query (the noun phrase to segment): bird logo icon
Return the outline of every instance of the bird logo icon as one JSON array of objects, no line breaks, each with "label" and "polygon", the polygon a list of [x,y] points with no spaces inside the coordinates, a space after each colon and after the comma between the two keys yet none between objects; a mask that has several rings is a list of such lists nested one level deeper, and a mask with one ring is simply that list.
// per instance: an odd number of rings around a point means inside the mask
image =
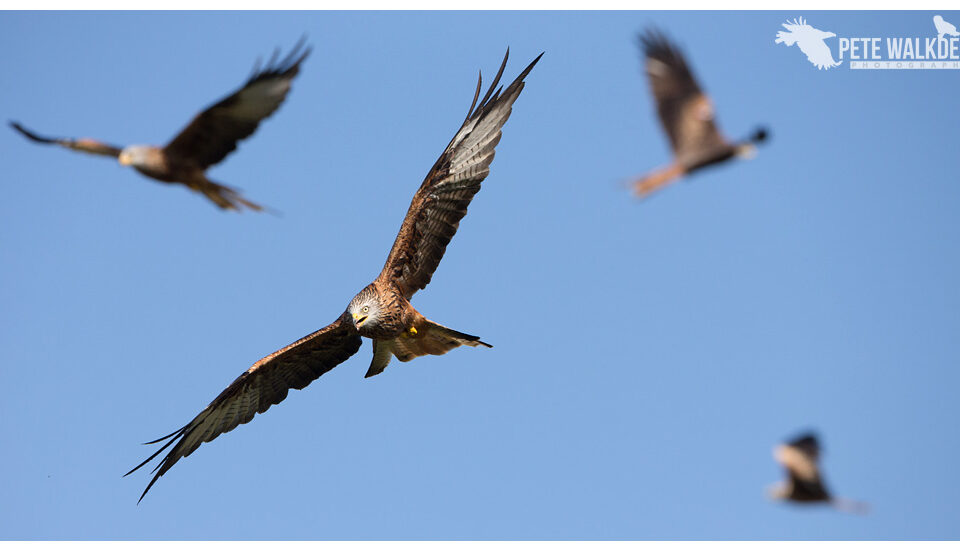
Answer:
[{"label": "bird logo icon", "polygon": [[797,45],[811,63],[819,69],[828,69],[840,65],[840,62],[833,59],[831,51],[824,41],[826,38],[835,37],[835,32],[822,31],[811,26],[801,17],[791,22],[789,21],[781,25],[788,30],[777,32],[776,44],[784,43],[788,46]]},{"label": "bird logo icon", "polygon": [[955,25],[944,20],[941,15],[936,15],[932,18],[938,34],[938,39],[943,39],[945,35],[955,36],[960,36],[960,34]]}]

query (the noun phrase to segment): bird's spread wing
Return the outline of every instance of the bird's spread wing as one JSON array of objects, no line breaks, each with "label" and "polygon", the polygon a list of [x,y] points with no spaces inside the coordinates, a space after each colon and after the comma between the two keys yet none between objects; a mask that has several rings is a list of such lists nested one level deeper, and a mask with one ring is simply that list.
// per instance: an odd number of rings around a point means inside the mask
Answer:
[{"label": "bird's spread wing", "polygon": [[473,101],[463,124],[430,171],[413,199],[394,244],[378,280],[396,283],[408,299],[418,290],[425,288],[429,282],[473,197],[479,191],[481,182],[488,174],[501,134],[501,129],[510,115],[512,105],[524,87],[524,79],[543,54],[530,63],[506,89],[497,88],[509,55],[509,49],[497,74],[483,98],[477,103],[483,78],[479,80]]},{"label": "bird's spread wing", "polygon": [[155,474],[141,496],[141,500],[160,476],[164,475],[178,460],[191,454],[204,442],[212,441],[216,437],[252,420],[256,413],[263,413],[271,406],[284,400],[290,389],[301,389],[357,352],[361,344],[361,338],[351,323],[342,317],[335,322],[261,359],[234,381],[188,424],[175,432],[146,444],[153,444],[169,440],[159,450],[126,474],[130,474],[143,466],[173,444],[173,447],[154,470]]},{"label": "bird's spread wing", "polygon": [[73,139],[63,138],[52,138],[40,136],[28,130],[16,122],[10,122],[10,126],[27,138],[35,142],[45,144],[56,144],[77,151],[94,154],[113,157],[118,157],[122,149],[118,147],[88,138]]},{"label": "bird's spread wing", "polygon": [[646,60],[646,70],[661,122],[669,138],[674,154],[678,157],[695,156],[702,151],[723,145],[725,141],[716,127],[712,103],[700,88],[682,53],[660,31],[649,29],[639,37]]},{"label": "bird's spread wing", "polygon": [[208,108],[193,119],[189,125],[163,149],[166,155],[186,160],[205,168],[221,161],[236,148],[238,142],[250,136],[257,128],[260,122],[276,111],[282,103],[290,89],[292,81],[298,73],[300,65],[310,52],[310,47],[301,52],[303,38],[283,60],[277,61],[278,51],[261,71],[258,62],[251,76],[242,88]]}]

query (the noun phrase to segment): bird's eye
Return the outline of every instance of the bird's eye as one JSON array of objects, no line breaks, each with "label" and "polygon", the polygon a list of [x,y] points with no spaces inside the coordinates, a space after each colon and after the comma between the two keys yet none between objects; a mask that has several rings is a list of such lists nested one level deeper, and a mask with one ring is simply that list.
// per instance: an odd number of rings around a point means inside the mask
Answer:
[{"label": "bird's eye", "polygon": [[365,306],[362,308],[362,312],[365,313],[369,312],[369,306]]}]

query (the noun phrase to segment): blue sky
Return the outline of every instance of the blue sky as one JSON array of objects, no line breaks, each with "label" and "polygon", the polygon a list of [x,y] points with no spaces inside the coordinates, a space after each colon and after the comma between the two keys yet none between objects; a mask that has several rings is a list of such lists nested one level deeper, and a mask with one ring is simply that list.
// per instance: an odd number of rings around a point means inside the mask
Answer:
[{"label": "blue sky", "polygon": [[[0,217],[0,343],[4,351],[0,538],[21,539],[954,539],[960,537],[958,452],[960,291],[956,88],[960,72],[815,70],[797,49],[773,44],[781,22],[799,16],[840,36],[928,36],[935,13],[960,24],[960,12],[815,13],[579,12],[63,13],[0,13],[1,114],[46,134],[96,137],[116,144],[165,143],[198,111],[243,82],[255,59],[308,33],[314,49],[284,106],[210,176],[284,213],[280,216],[223,213],[184,188],[159,185],[110,161],[32,144],[5,128],[0,133],[5,172]],[[491,171],[431,283],[413,302],[426,316],[495,345],[393,364],[380,376],[364,380],[371,345],[306,389],[178,463],[137,507],[148,473],[120,477],[154,449],[139,445],[185,424],[252,362],[333,320],[381,267],[415,189],[463,119],[480,70],[492,77],[507,45],[512,51],[505,79],[545,50],[507,124]],[[682,45],[730,136],[743,136],[762,122],[773,135],[756,159],[703,173],[639,203],[620,184],[670,159],[634,45],[635,32],[658,24]],[[781,477],[770,448],[807,427],[821,433],[827,482],[838,495],[871,502],[873,514],[861,517],[821,508],[801,509],[767,501],[763,488]]]}]

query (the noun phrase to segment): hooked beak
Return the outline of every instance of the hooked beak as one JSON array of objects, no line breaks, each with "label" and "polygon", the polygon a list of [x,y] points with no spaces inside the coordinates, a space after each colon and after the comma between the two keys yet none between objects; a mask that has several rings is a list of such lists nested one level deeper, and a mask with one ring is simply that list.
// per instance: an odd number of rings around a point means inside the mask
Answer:
[{"label": "hooked beak", "polygon": [[131,160],[129,155],[124,153],[121,153],[118,158],[119,165],[120,164],[124,166],[127,166],[131,164]]},{"label": "hooked beak", "polygon": [[358,328],[367,320],[368,316],[359,314],[354,312],[352,315],[354,322],[355,327]]}]

